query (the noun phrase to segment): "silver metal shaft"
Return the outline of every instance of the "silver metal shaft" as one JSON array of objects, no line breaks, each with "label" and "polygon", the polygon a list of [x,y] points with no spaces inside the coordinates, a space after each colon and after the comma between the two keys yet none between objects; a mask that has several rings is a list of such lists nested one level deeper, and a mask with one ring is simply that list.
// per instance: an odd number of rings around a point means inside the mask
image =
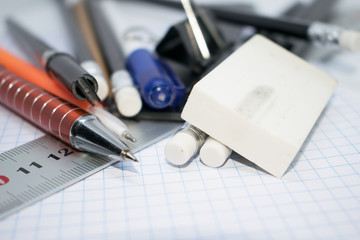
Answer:
[{"label": "silver metal shaft", "polygon": [[86,151],[118,159],[119,160],[131,160],[136,162],[138,161],[131,151],[129,149],[127,145],[122,142],[106,128],[102,125],[98,118],[92,115],[84,115],[77,120],[74,124],[71,129],[70,136],[70,141],[75,148]]}]

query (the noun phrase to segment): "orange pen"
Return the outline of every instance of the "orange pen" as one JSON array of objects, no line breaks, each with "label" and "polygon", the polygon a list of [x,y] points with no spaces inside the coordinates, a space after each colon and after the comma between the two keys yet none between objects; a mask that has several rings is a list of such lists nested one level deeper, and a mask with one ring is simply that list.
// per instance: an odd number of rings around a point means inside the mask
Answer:
[{"label": "orange pen", "polygon": [[97,102],[94,108],[89,102],[85,101],[81,101],[75,98],[72,93],[59,83],[50,78],[46,73],[40,70],[34,66],[21,59],[17,57],[0,47],[0,65],[4,66],[7,70],[22,78],[43,89],[44,90],[73,104],[76,106],[88,111],[98,117],[103,124],[110,130],[114,133],[122,140],[130,141],[135,142],[136,140],[129,132],[127,127],[122,121],[103,109],[102,105]]}]

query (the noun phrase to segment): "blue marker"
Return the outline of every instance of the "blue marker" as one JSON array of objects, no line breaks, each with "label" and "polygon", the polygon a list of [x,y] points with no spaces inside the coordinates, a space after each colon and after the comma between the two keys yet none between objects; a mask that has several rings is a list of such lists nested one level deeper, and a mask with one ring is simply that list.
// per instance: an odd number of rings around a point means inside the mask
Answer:
[{"label": "blue marker", "polygon": [[185,94],[185,86],[177,77],[167,65],[154,57],[147,49],[139,49],[132,52],[128,57],[126,63],[126,67],[133,77],[134,83],[138,86],[144,102],[150,107],[154,109],[163,109],[169,107],[176,107],[182,104]]}]

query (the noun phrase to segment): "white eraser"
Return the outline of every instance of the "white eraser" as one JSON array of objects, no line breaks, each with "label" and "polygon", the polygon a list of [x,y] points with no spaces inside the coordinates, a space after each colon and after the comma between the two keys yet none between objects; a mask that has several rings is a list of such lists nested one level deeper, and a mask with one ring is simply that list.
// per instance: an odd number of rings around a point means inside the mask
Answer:
[{"label": "white eraser", "polygon": [[87,60],[89,61],[82,62],[81,65],[85,70],[97,80],[98,85],[98,89],[97,94],[101,101],[105,100],[109,94],[109,86],[104,76],[102,71],[99,66],[96,62],[92,60]]},{"label": "white eraser", "polygon": [[360,32],[353,31],[349,30],[344,30],[341,34],[339,38],[339,45],[344,48],[354,52],[360,51]]},{"label": "white eraser", "polygon": [[167,160],[176,165],[182,165],[186,163],[195,155],[198,150],[198,146],[197,141],[194,136],[191,135],[185,132],[177,132],[166,145],[164,151]]},{"label": "white eraser", "polygon": [[134,86],[126,86],[128,87],[123,87],[117,90],[114,94],[114,99],[117,106],[118,110],[123,116],[128,117],[132,117],[138,114],[140,111],[142,107],[142,102],[140,94]]},{"label": "white eraser", "polygon": [[97,94],[101,101],[105,100],[109,94],[109,87],[107,81],[106,81],[104,76],[102,75],[97,74],[96,76],[94,73],[93,77],[97,80],[98,85],[98,89]]},{"label": "white eraser", "polygon": [[336,80],[306,62],[273,42],[260,35],[255,35],[194,86],[181,115],[183,119],[198,128],[273,175],[279,177],[283,175],[298,152],[332,94],[337,84]]},{"label": "white eraser", "polygon": [[214,167],[214,168],[222,166],[226,161],[229,157],[232,151],[231,149],[216,140],[209,136],[203,145],[200,150],[200,158],[202,162],[206,165],[210,167]]}]

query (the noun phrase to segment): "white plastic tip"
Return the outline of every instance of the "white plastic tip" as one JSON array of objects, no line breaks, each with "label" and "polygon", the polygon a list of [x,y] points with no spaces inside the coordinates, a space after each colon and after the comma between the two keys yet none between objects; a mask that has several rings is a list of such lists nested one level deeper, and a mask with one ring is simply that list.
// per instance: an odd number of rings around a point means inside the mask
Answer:
[{"label": "white plastic tip", "polygon": [[97,74],[92,76],[97,80],[98,85],[98,89],[97,94],[101,101],[105,100],[108,97],[109,93],[109,88],[108,84],[103,75],[102,75]]},{"label": "white plastic tip", "polygon": [[164,150],[165,156],[169,162],[173,163],[175,165],[182,165],[186,163],[196,154],[197,150],[197,143],[195,138],[189,134],[183,132],[179,132],[173,136],[171,140],[167,143]]},{"label": "white plastic tip", "polygon": [[114,93],[114,97],[118,110],[123,116],[128,117],[133,117],[137,115],[140,111],[142,107],[142,102],[141,97],[139,93],[136,88],[132,86],[127,86],[129,87],[124,87],[119,89],[118,91]]},{"label": "white plastic tip", "polygon": [[210,167],[214,167],[214,168],[222,166],[226,161],[229,157],[232,151],[231,149],[214,139],[210,137],[209,136],[202,147],[201,146],[200,153],[200,158],[202,162],[206,165]]},{"label": "white plastic tip", "polygon": [[351,51],[354,52],[360,51],[360,32],[349,30],[344,30],[340,36],[339,41],[339,45],[343,48]]}]

